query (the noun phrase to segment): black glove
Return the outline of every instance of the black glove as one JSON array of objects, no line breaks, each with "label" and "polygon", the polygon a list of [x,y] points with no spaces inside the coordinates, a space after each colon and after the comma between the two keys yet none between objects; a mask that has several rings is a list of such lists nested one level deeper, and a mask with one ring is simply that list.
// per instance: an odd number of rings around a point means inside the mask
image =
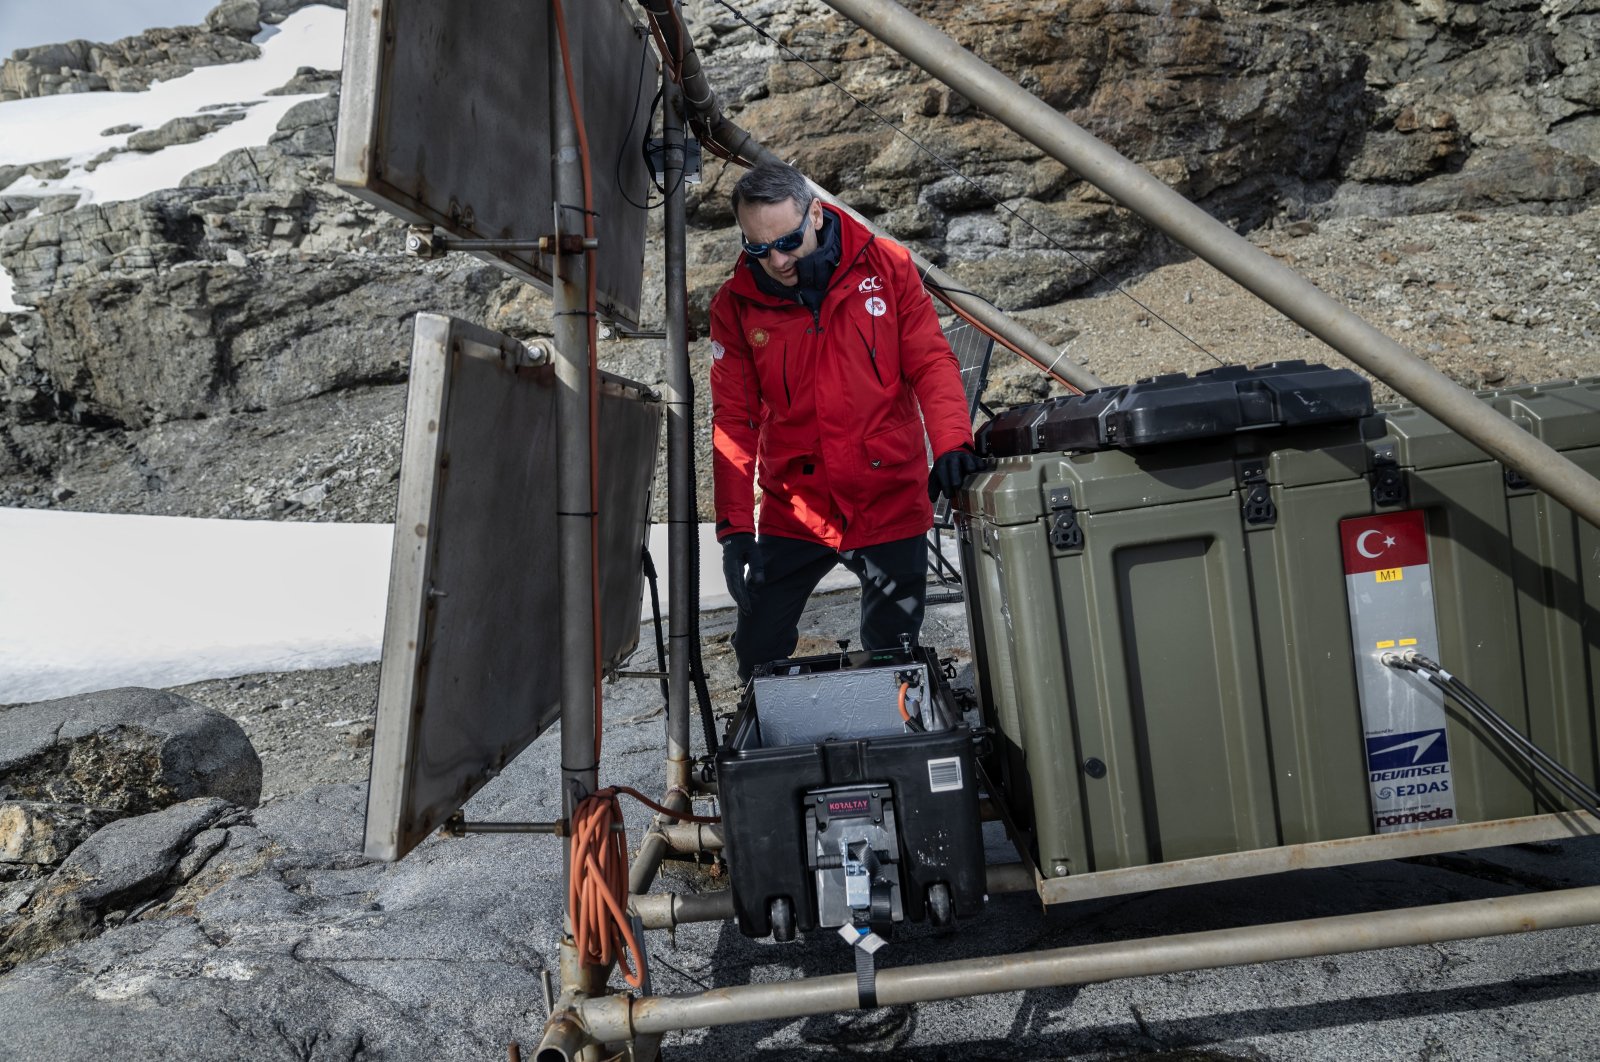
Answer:
[{"label": "black glove", "polygon": [[978,456],[969,449],[963,447],[946,452],[935,459],[929,476],[928,491],[930,501],[936,501],[940,493],[952,498],[967,477],[981,470],[982,464]]},{"label": "black glove", "polygon": [[724,574],[728,589],[740,612],[750,613],[752,609],[750,590],[758,588],[764,584],[765,577],[763,557],[755,535],[747,532],[731,534],[722,540]]}]

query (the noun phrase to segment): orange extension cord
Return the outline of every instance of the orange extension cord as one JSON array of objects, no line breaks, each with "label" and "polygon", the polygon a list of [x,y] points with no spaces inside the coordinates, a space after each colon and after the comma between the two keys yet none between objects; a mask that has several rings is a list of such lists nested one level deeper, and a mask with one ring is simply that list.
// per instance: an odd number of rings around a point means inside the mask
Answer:
[{"label": "orange extension cord", "polygon": [[[580,801],[572,816],[572,865],[569,880],[568,907],[571,914],[574,943],[582,963],[608,966],[614,961],[628,983],[637,988],[643,985],[646,967],[645,952],[638,946],[626,908],[628,881],[628,844],[625,830],[612,828],[623,821],[617,795],[625,793],[661,814],[696,823],[716,823],[719,818],[674,812],[628,786],[609,786]],[[637,969],[630,967],[623,955],[624,950],[633,953]]]}]

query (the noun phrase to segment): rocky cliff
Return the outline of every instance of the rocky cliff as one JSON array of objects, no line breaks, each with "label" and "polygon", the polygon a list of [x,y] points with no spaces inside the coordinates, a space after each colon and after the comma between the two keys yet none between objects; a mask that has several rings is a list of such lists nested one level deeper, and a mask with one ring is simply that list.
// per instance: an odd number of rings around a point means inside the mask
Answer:
[{"label": "rocky cliff", "polygon": [[[237,151],[142,199],[101,205],[0,187],[0,258],[28,311],[0,318],[0,503],[77,505],[142,511],[335,518],[384,512],[412,311],[443,310],[527,337],[549,330],[545,297],[467,257],[424,265],[398,254],[401,224],[330,186],[337,72],[306,69],[281,91],[327,93],[290,109],[266,144]],[[1447,275],[1409,284],[1404,276],[1371,278],[1408,290],[1402,320],[1442,322],[1438,336],[1404,336],[1468,386],[1583,370],[1590,351],[1581,328],[1523,337],[1517,330],[1584,311],[1593,257],[1584,245],[1539,248],[1557,276],[1572,271],[1577,287],[1538,285],[1479,256],[1473,242],[1435,249],[1438,234],[1405,237],[1423,219],[1474,214],[1495,232],[1512,216],[1573,216],[1555,238],[1588,239],[1600,171],[1600,3],[1256,2],[1083,1],[1065,4],[913,4],[925,17],[1192,199],[1265,245],[1311,233],[1331,248],[1300,264],[1333,288],[1365,221],[1400,227],[1375,247],[1399,261],[1426,243]],[[1181,354],[1149,360],[1157,328],[1119,346],[1093,342],[1126,313],[1138,321],[1182,319],[1181,334],[1233,361],[1273,356],[1304,337],[1226,339],[1241,317],[1195,314],[1191,284],[1177,305],[1091,298],[1187,257],[1127,211],[817,2],[729,5],[691,2],[685,15],[718,91],[736,120],[983,296],[1010,310],[1107,380],[1212,363]],[[191,68],[247,56],[261,27],[303,6],[294,0],[228,0],[200,27],[154,31],[110,45],[68,44],[21,50],[0,69],[0,85],[10,94],[136,89]],[[690,190],[692,324],[725,274],[736,242],[726,197],[735,175],[708,158],[704,181]],[[378,412],[361,487],[328,482],[303,467],[330,466],[351,437],[316,427],[353,405]],[[201,437],[259,489],[202,487],[170,458],[176,437]],[[1049,392],[1045,379],[1001,353],[989,400],[1000,405]],[[650,343],[607,341],[606,366],[647,381],[660,380],[659,350]],[[232,117],[224,107],[138,134],[146,150],[200,137]],[[43,159],[0,174],[22,190],[61,167]],[[281,470],[262,468],[261,435],[283,438]],[[1432,287],[1437,281],[1464,292],[1503,288],[1482,307]],[[1516,364],[1519,342],[1555,353],[1554,364]],[[1482,346],[1495,348],[1500,362],[1483,372]]]}]

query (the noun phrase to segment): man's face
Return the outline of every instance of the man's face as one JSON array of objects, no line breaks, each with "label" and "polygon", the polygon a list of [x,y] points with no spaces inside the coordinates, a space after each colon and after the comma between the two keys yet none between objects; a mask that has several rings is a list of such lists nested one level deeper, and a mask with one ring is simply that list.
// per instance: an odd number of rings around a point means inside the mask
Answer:
[{"label": "man's face", "polygon": [[[780,203],[741,202],[737,210],[737,220],[747,242],[755,244],[770,243],[802,226],[802,207],[791,199]],[[813,198],[804,211],[804,239],[798,247],[786,253],[772,246],[765,256],[757,259],[760,267],[770,276],[784,286],[794,286],[798,281],[796,262],[816,250],[822,219],[821,201]]]}]

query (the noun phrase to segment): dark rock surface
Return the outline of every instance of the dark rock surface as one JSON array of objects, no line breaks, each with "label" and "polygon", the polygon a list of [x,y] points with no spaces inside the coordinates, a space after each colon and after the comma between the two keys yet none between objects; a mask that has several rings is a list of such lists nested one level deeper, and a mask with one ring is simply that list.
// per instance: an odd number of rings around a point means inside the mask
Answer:
[{"label": "dark rock surface", "polygon": [[[547,298],[482,266],[401,259],[401,223],[330,185],[336,97],[296,105],[266,144],[238,150],[140,202],[76,207],[68,197],[0,196],[0,258],[31,311],[0,320],[0,503],[322,519],[387,517],[386,493],[326,483],[321,502],[306,504],[327,477],[302,467],[328,448],[304,436],[327,395],[352,395],[344,406],[376,409],[368,455],[390,448],[413,310],[447,311],[524,338],[550,333]],[[1269,246],[1291,224],[1387,217],[1396,247],[1434,243],[1452,213],[1485,212],[1484,229],[1509,229],[1520,215],[1584,215],[1597,190],[1600,108],[1594,101],[1594,11],[1555,3],[1543,17],[1512,0],[1396,9],[1377,3],[1082,3],[1019,12],[1010,2],[915,8],[1205,207]],[[1194,316],[1188,280],[1177,303],[1086,300],[1187,256],[1128,212],[813,0],[745,9],[763,29],[921,142],[890,132],[821,77],[714,3],[691,3],[685,15],[732,115],[984,296],[1029,315],[1030,324],[1107,380],[1214,365],[1204,351],[1238,362],[1277,356],[1284,340],[1260,341],[1276,311]],[[1575,286],[1534,290],[1519,254],[1485,259],[1469,239],[1448,269],[1430,272],[1431,301],[1401,275],[1372,283],[1405,287],[1403,322],[1453,321],[1420,349],[1463,384],[1600,370],[1579,329],[1500,337],[1502,318],[1472,319],[1442,289],[1496,290],[1524,321],[1582,313]],[[690,187],[690,328],[704,331],[706,302],[726,275],[737,240],[726,198],[735,174],[708,158],[704,183]],[[662,380],[659,344],[610,340],[601,349],[603,367],[654,385]],[[1000,351],[988,400],[993,407],[1051,393],[1032,368]],[[1566,272],[1587,276],[1586,220],[1539,248]],[[1313,243],[1328,247],[1322,283],[1355,289],[1330,273],[1374,244],[1330,227]],[[170,444],[185,436],[223,446],[205,468],[180,456]],[[326,91],[336,86],[328,71],[300,70],[281,91]],[[1194,340],[1176,357],[1162,353],[1168,320]],[[275,437],[279,463],[229,444]],[[248,21],[252,0],[219,8],[212,24]],[[646,306],[658,306],[659,271],[648,267]],[[709,470],[709,433],[699,433],[697,469]],[[263,23],[300,4],[258,4]],[[708,355],[698,342],[691,354],[702,382]],[[659,260],[659,230],[652,226],[646,263]],[[143,451],[166,453],[145,479]],[[388,482],[388,468],[361,483]]]},{"label": "dark rock surface", "polygon": [[9,800],[0,802],[0,863],[42,866],[58,864],[90,835],[117,816],[116,811],[80,804]]},{"label": "dark rock surface", "polygon": [[0,711],[0,799],[91,805],[125,814],[142,814],[190,798],[211,797],[252,807],[260,796],[261,764],[240,726],[224,715],[176,695],[151,689],[123,688],[41,702]]},{"label": "dark rock surface", "polygon": [[172,119],[156,129],[135,132],[128,138],[127,146],[131,151],[154,152],[170,146],[194,142],[244,117],[245,110],[215,111]]},{"label": "dark rock surface", "polygon": [[[199,826],[211,811],[170,809],[137,848],[106,844],[96,856],[93,895],[108,896],[115,881],[142,898],[101,920],[98,935],[23,962],[0,978],[0,1019],[19,1062],[88,1058],[113,1050],[125,1059],[501,1058],[513,1039],[528,1057],[544,1019],[540,972],[554,971],[562,879],[552,839],[530,836],[432,837],[398,864],[373,863],[360,854],[363,786],[317,786]],[[1593,929],[1567,930],[1143,978],[672,1034],[664,1056],[788,1059],[867,1053],[922,1060],[1157,1056],[1216,1059],[1474,1058],[1591,1056],[1599,947]],[[1027,896],[997,896],[952,936],[903,926],[881,958],[886,967],[1022,951],[1588,884],[1600,881],[1600,850],[1592,839],[1234,882],[1081,903],[1047,917]],[[647,935],[655,991],[669,994],[851,972],[849,954],[829,932],[787,944],[746,940],[731,925],[692,924]],[[661,785],[660,693],[650,681],[608,685],[604,779],[651,791]],[[552,734],[536,743],[468,804],[469,819],[546,820],[557,813],[558,743]],[[847,593],[815,602],[803,622],[805,645],[821,647],[856,621],[855,597]],[[693,893],[722,886],[690,867],[669,865],[657,888]],[[961,605],[931,608],[930,637],[942,645],[961,640]],[[727,614],[707,618],[708,664],[727,679]],[[648,818],[638,804],[623,800],[632,838]],[[990,837],[996,859],[1006,842]]]},{"label": "dark rock surface", "polygon": [[88,421],[140,428],[157,419],[192,418],[285,405],[336,390],[404,381],[413,315],[419,306],[479,319],[488,299],[502,281],[494,269],[475,263],[455,261],[424,266],[405,258],[326,254],[264,257],[236,264],[223,262],[157,273],[145,279],[114,275],[76,284],[40,301],[37,315],[40,328],[31,358],[56,385],[55,404]]}]

